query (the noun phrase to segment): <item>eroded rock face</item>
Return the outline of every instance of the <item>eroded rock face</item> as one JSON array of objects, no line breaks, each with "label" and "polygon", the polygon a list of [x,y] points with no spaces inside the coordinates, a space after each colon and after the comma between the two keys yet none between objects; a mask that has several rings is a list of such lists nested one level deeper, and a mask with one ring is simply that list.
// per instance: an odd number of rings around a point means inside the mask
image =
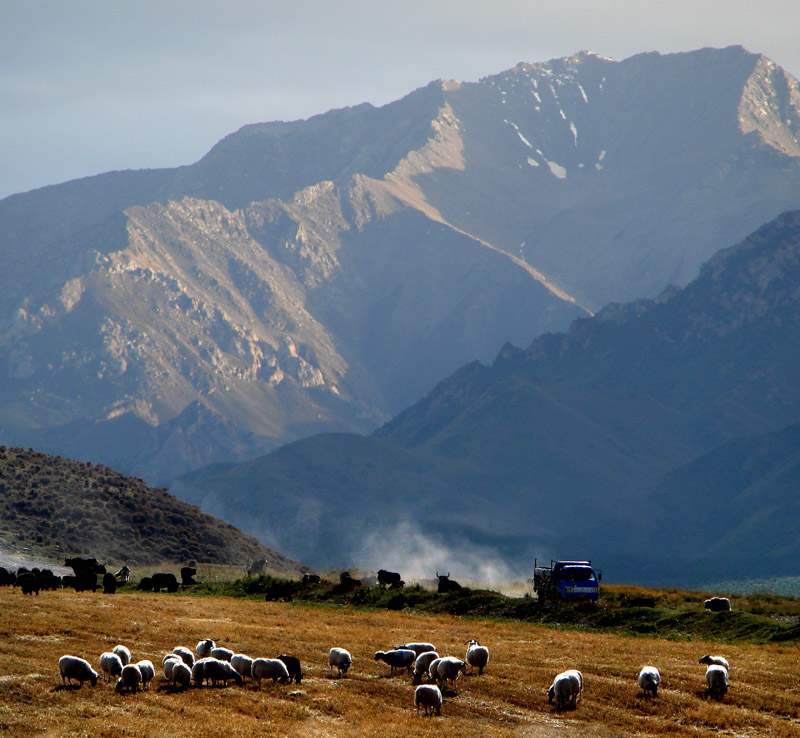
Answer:
[{"label": "eroded rock face", "polygon": [[[364,105],[296,122],[249,125],[220,142],[196,165],[172,170],[108,173],[0,201],[0,233],[4,262],[0,300],[0,430],[17,443],[39,443],[49,450],[104,458],[157,482],[207,461],[246,457],[317,430],[368,431],[413,402],[453,370],[474,359],[490,362],[506,342],[526,346],[538,334],[566,329],[570,321],[608,303],[658,295],[668,283],[684,285],[708,257],[780,212],[800,205],[800,98],[797,82],[766,58],[733,47],[662,56],[648,53],[618,63],[587,53],[539,64],[526,64],[471,84],[437,81],[382,109]],[[203,427],[216,442],[201,440]]]}]

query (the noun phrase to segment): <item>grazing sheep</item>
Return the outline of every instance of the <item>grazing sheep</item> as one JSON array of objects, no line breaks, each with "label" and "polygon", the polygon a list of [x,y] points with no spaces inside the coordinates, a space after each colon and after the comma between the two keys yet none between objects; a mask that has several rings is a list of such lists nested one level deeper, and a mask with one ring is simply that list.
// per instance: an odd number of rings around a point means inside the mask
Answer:
[{"label": "grazing sheep", "polygon": [[211,650],[210,657],[229,662],[234,654],[232,650],[226,648],[220,647],[216,647]]},{"label": "grazing sheep", "polygon": [[164,675],[168,682],[172,683],[174,670],[175,666],[179,664],[185,665],[182,659],[176,654],[172,653],[167,655],[162,662],[162,666]]},{"label": "grazing sheep", "polygon": [[174,686],[178,686],[183,689],[187,688],[190,686],[192,678],[192,672],[188,665],[181,661],[176,663],[171,672],[171,684]]},{"label": "grazing sheep", "polygon": [[211,657],[205,660],[204,669],[205,679],[211,682],[212,686],[216,686],[220,682],[227,687],[227,680],[233,680],[237,685],[242,686],[244,682],[242,677],[228,661]]},{"label": "grazing sheep", "polygon": [[142,681],[142,675],[139,667],[135,664],[128,664],[123,667],[120,678],[117,682],[116,687],[116,691],[121,693],[125,690],[136,693]]},{"label": "grazing sheep", "polygon": [[661,677],[658,668],[651,666],[644,666],[641,670],[638,677],[638,686],[644,691],[645,695],[652,694],[653,698],[657,696],[658,687],[661,681]]},{"label": "grazing sheep", "polygon": [[187,648],[183,646],[176,646],[173,650],[173,652],[181,657],[185,664],[191,668],[194,666],[195,662],[194,656],[191,651]]},{"label": "grazing sheep", "polygon": [[140,670],[142,681],[142,689],[149,689],[149,683],[155,676],[155,669],[153,663],[149,660],[140,660],[136,665]]},{"label": "grazing sheep", "polygon": [[286,666],[290,677],[290,682],[293,678],[296,684],[300,684],[302,679],[306,675],[301,669],[299,658],[287,655],[281,655],[277,658],[282,661]]},{"label": "grazing sheep", "polygon": [[428,669],[429,681],[434,682],[438,682],[438,666],[442,658],[438,657],[430,662]]},{"label": "grazing sheep", "polygon": [[457,683],[459,673],[466,673],[466,662],[451,656],[440,658],[437,667],[437,672],[439,684],[442,690],[446,689],[449,683],[453,691],[457,694],[458,690]]},{"label": "grazing sheep", "polygon": [[118,654],[111,652],[105,652],[100,655],[99,662],[100,669],[103,675],[104,681],[108,682],[111,677],[119,677],[124,665]]},{"label": "grazing sheep", "polygon": [[111,651],[118,656],[122,662],[123,666],[128,665],[131,661],[131,652],[126,646],[122,645],[116,645]]},{"label": "grazing sheep", "polygon": [[271,678],[273,683],[280,681],[283,685],[290,682],[289,672],[284,663],[280,659],[257,658],[253,662],[251,670],[251,676],[254,682],[261,688],[261,680]]},{"label": "grazing sheep", "polygon": [[418,686],[415,691],[414,702],[418,713],[421,704],[424,708],[424,716],[441,715],[442,695],[440,689],[435,685],[427,684]]},{"label": "grazing sheep", "polygon": [[729,599],[724,597],[713,597],[704,601],[704,608],[714,612],[731,611],[731,604]]},{"label": "grazing sheep", "polygon": [[698,662],[707,665],[718,665],[724,667],[727,672],[730,673],[729,663],[724,657],[720,656],[705,655],[698,660]]},{"label": "grazing sheep", "polygon": [[434,645],[430,643],[415,642],[413,643],[409,643],[392,646],[396,650],[409,649],[414,651],[416,656],[418,656],[426,652],[437,651]]},{"label": "grazing sheep", "polygon": [[552,685],[548,691],[548,701],[551,702],[555,699],[557,708],[562,709],[569,704],[574,708],[577,706],[577,701],[582,692],[583,684],[582,674],[576,670],[568,670],[556,676]]},{"label": "grazing sheep", "polygon": [[232,655],[230,662],[234,669],[245,679],[247,677],[251,677],[252,671],[252,666],[254,659],[244,654],[237,654]]},{"label": "grazing sheep", "polygon": [[205,668],[206,664],[210,659],[212,657],[205,657],[196,661],[191,667],[191,678],[197,687],[201,687],[206,679]]},{"label": "grazing sheep", "polygon": [[427,676],[431,662],[432,662],[440,657],[436,651],[426,651],[418,656],[414,663],[412,678],[413,677],[413,684],[419,684],[422,682],[423,676]]},{"label": "grazing sheep", "polygon": [[330,674],[332,677],[332,670],[335,666],[337,668],[339,677],[346,676],[347,672],[352,664],[352,658],[350,654],[346,649],[335,647],[330,649],[329,656]]},{"label": "grazing sheep", "polygon": [[62,684],[72,684],[73,679],[79,682],[81,688],[84,681],[89,681],[94,688],[100,675],[93,670],[89,662],[81,658],[70,655],[64,655],[59,660],[59,670],[62,680]]},{"label": "grazing sheep", "polygon": [[408,649],[392,650],[387,652],[381,651],[376,652],[374,656],[375,661],[381,660],[390,666],[390,674],[394,675],[396,669],[405,669],[408,673],[412,669],[416,656],[415,651]]},{"label": "grazing sheep", "polygon": [[706,692],[707,696],[713,697],[719,699],[727,692],[728,686],[728,671],[721,665],[713,664],[708,666],[705,677],[706,678],[707,688]]},{"label": "grazing sheep", "polygon": [[203,658],[211,656],[211,652],[216,646],[215,642],[211,639],[205,639],[198,642],[195,649],[195,652],[198,658]]},{"label": "grazing sheep", "polygon": [[471,667],[471,672],[477,667],[479,675],[482,675],[484,669],[488,663],[489,659],[489,650],[486,646],[481,646],[477,640],[471,640],[466,642],[467,647],[468,646],[465,659],[466,663]]}]

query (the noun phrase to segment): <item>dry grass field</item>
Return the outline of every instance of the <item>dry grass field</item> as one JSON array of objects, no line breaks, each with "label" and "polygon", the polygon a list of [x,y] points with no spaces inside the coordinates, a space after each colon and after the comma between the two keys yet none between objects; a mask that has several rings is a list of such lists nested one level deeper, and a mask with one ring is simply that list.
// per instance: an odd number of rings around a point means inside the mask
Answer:
[{"label": "dry grass field", "polygon": [[[38,597],[24,597],[17,588],[0,588],[0,737],[48,736],[230,738],[260,736],[427,736],[540,737],[721,735],[795,737],[800,736],[800,645],[738,645],[658,640],[543,627],[525,623],[357,610],[346,607],[261,602],[252,600],[143,593],[99,594],[45,591]],[[177,645],[193,647],[202,637],[253,656],[298,655],[308,675],[300,686],[264,683],[262,692],[252,687],[198,688],[173,693],[165,684],[160,667],[162,655]],[[491,649],[491,659],[484,676],[461,676],[459,694],[446,696],[441,717],[423,718],[413,708],[413,687],[408,676],[389,677],[389,667],[373,659],[374,652],[405,640],[431,640],[442,654],[464,656],[464,641],[474,637]],[[119,643],[127,644],[136,660],[149,657],[157,666],[157,676],[149,691],[123,696],[101,680],[95,688],[62,688],[56,661],[65,653],[87,658],[97,670],[99,654]],[[546,691],[556,673],[572,666],[584,672],[585,692],[577,709],[558,712],[547,702]],[[731,690],[720,702],[704,697],[704,668],[696,659],[708,652],[723,654],[731,663]],[[635,681],[640,666],[656,664],[666,682],[656,700],[643,697]],[[348,648],[355,659],[349,675],[344,679],[330,678],[326,655],[333,645]]]}]

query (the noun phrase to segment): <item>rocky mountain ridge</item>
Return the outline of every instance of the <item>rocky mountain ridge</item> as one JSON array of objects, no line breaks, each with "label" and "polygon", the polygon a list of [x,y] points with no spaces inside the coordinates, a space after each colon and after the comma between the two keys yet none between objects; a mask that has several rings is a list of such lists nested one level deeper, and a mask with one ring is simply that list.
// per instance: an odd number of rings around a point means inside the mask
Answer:
[{"label": "rocky mountain ridge", "polygon": [[0,433],[6,441],[107,462],[157,482],[206,463],[248,458],[315,431],[369,431],[425,394],[441,378],[471,360],[491,361],[505,341],[524,346],[542,332],[558,331],[609,302],[656,296],[668,283],[686,284],[703,260],[782,210],[800,206],[800,107],[797,81],[764,57],[734,47],[668,55],[648,54],[617,62],[586,53],[539,64],[525,64],[475,83],[436,81],[381,109],[366,104],[289,123],[256,123],[228,136],[197,163],[176,169],[109,173],[0,200],[0,245],[6,266],[0,292]]}]

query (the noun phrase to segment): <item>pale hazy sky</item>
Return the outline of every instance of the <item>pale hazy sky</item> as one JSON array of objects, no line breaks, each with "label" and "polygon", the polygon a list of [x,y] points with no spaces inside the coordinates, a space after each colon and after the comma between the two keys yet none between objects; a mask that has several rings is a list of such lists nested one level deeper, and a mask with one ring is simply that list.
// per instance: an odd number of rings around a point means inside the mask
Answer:
[{"label": "pale hazy sky", "polygon": [[619,60],[644,51],[667,53],[738,44],[768,56],[796,76],[800,75],[800,0],[546,0],[423,0],[289,0],[281,2],[246,0],[0,0],[0,196],[115,169],[169,167],[195,162],[222,137],[249,123],[303,118],[335,108],[369,102],[380,106],[438,78],[472,81],[508,69],[520,61],[537,62],[587,49]]}]

